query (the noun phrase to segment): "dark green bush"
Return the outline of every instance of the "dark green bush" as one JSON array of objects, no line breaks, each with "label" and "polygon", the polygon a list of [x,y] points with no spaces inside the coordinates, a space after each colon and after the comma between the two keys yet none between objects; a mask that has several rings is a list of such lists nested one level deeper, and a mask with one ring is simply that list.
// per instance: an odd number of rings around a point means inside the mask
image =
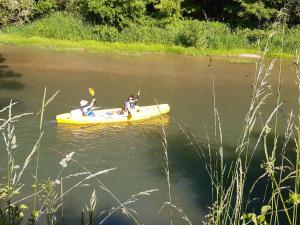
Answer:
[{"label": "dark green bush", "polygon": [[50,13],[54,13],[53,12],[58,9],[57,1],[55,0],[38,0],[35,5],[34,10],[34,17],[41,17]]},{"label": "dark green bush", "polygon": [[77,9],[86,20],[98,25],[104,25],[113,26],[119,29],[119,30],[123,29],[133,23],[137,22],[144,17],[146,9],[146,2],[142,0],[133,0],[129,1],[119,0],[78,0],[75,4],[77,7]]},{"label": "dark green bush", "polygon": [[0,210],[0,224],[3,225],[19,225],[22,223],[23,217],[23,212],[21,212],[21,209],[17,206],[11,205],[8,201],[6,205],[2,207],[1,205]]}]

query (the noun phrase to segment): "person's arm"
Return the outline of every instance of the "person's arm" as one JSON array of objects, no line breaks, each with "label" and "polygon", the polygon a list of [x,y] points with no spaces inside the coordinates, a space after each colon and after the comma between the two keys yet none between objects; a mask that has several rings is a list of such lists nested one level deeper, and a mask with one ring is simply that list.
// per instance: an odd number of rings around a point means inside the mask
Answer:
[{"label": "person's arm", "polygon": [[94,97],[90,105],[87,106],[87,108],[92,108],[94,104],[94,103],[96,100]]}]

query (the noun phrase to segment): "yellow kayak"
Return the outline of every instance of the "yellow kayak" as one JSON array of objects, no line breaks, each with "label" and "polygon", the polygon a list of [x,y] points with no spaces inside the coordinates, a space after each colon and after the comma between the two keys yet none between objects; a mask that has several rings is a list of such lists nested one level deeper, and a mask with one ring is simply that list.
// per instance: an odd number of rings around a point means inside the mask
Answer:
[{"label": "yellow kayak", "polygon": [[69,113],[60,114],[56,116],[57,123],[74,124],[99,124],[118,123],[147,120],[161,115],[166,114],[170,111],[170,106],[167,104],[158,104],[160,105],[143,106],[139,106],[131,112],[131,116],[130,116],[120,108],[109,109],[99,110],[93,110],[95,116],[83,116],[80,109],[73,110]]}]

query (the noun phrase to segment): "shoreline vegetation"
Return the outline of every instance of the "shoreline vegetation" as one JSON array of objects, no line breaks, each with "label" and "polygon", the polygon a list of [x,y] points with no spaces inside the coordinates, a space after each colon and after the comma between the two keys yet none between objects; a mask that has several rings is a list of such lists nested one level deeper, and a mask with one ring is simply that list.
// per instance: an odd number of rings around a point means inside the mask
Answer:
[{"label": "shoreline vegetation", "polygon": [[[188,48],[180,46],[171,45],[153,44],[133,43],[111,42],[104,42],[92,40],[79,40],[81,41],[67,40],[53,39],[35,36],[31,37],[26,37],[16,34],[6,34],[0,33],[0,45],[30,46],[43,48],[56,51],[86,51],[90,53],[96,53],[133,54],[171,54],[191,56],[210,57],[212,56],[217,57],[233,57],[249,59],[260,58],[262,53],[254,49],[198,49],[192,47]],[[270,52],[267,56],[269,58],[273,58],[282,56],[282,58],[291,59],[295,56],[291,53]]]},{"label": "shoreline vegetation", "polygon": [[[181,46],[156,44],[131,43],[113,42],[104,42],[92,40],[82,40],[78,41],[70,40],[63,40],[40,37],[35,36],[31,37],[26,37],[18,35],[12,34],[0,34],[0,44],[5,44],[21,46],[31,46],[45,48],[50,50],[63,51],[86,51],[92,53],[105,53],[128,54],[141,54],[164,53],[193,56],[238,56],[244,54],[250,54],[257,55],[257,51],[253,49],[233,49],[229,50],[215,49],[206,49],[186,48]],[[284,55],[287,59],[293,56],[288,53]],[[276,55],[280,53],[274,53]]]},{"label": "shoreline vegetation", "polygon": [[[130,43],[114,42],[104,42],[92,40],[82,40],[78,41],[70,40],[63,40],[40,37],[35,36],[31,37],[26,37],[18,35],[12,34],[0,34],[0,44],[5,45],[28,46],[45,48],[50,50],[61,51],[86,51],[92,53],[105,53],[128,54],[172,54],[192,56],[214,56],[227,57],[234,56],[232,57],[253,58],[259,58],[260,56],[255,49],[233,49],[229,50],[225,49],[205,49],[187,48],[180,46],[176,46],[157,44]],[[292,58],[292,54],[285,53],[283,58]],[[270,53],[270,57],[273,56],[277,56],[281,53],[277,52],[273,52],[275,53]]]},{"label": "shoreline vegetation", "polygon": [[[132,25],[120,31],[111,26],[106,26],[92,25],[85,22],[81,17],[63,12],[56,12],[38,20],[18,26],[14,25],[7,26],[0,30],[0,44],[7,44],[29,46],[36,46],[59,51],[86,51],[94,53],[140,54],[173,54],[195,56],[205,56],[236,57],[247,58],[258,57],[262,55],[264,46],[269,45],[270,50],[266,56],[270,58],[278,57],[287,58],[292,58],[295,54],[294,50],[300,47],[299,39],[300,33],[300,27],[286,28],[283,34],[282,27],[278,25],[266,30],[249,30],[248,28],[232,30],[227,24],[218,22],[201,21],[191,20],[183,20],[179,21],[175,24],[164,27],[160,27],[152,23],[136,25]],[[285,40],[282,47],[282,36]]]}]

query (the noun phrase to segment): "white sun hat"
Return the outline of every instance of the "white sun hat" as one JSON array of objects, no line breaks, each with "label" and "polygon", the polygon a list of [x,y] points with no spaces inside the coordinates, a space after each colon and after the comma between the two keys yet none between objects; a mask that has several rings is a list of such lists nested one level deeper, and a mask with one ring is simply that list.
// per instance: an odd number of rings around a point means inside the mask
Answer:
[{"label": "white sun hat", "polygon": [[80,102],[80,106],[83,107],[87,105],[88,103],[88,101],[86,100],[81,100]]}]

